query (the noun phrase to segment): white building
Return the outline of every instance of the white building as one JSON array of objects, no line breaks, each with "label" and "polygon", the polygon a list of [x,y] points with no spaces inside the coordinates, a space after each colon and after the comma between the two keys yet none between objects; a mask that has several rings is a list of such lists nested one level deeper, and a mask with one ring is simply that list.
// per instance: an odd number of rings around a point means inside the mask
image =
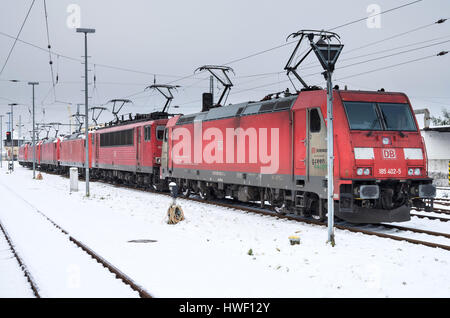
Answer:
[{"label": "white building", "polygon": [[428,159],[428,168],[429,176],[434,179],[433,183],[437,186],[450,186],[450,177],[449,173],[450,167],[450,126],[441,126],[437,127],[427,127],[420,130],[424,140],[426,147]]}]

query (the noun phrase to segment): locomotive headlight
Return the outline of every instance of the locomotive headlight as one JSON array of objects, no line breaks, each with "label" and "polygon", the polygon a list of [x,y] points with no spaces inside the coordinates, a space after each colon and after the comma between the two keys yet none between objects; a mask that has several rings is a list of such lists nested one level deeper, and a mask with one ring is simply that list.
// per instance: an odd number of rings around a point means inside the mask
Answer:
[{"label": "locomotive headlight", "polygon": [[411,168],[409,169],[408,170],[408,175],[411,176],[414,174],[414,170]]},{"label": "locomotive headlight", "polygon": [[382,142],[385,146],[386,145],[390,144],[390,139],[388,137],[384,137],[382,138]]},{"label": "locomotive headlight", "polygon": [[362,175],[363,173],[363,168],[358,168],[356,172],[357,172],[357,175]]},{"label": "locomotive headlight", "polygon": [[420,168],[416,168],[414,171],[414,175],[419,176],[421,173]]},{"label": "locomotive headlight", "polygon": [[363,175],[367,175],[365,176],[370,175],[370,169],[369,168],[365,168],[363,173],[365,174]]}]

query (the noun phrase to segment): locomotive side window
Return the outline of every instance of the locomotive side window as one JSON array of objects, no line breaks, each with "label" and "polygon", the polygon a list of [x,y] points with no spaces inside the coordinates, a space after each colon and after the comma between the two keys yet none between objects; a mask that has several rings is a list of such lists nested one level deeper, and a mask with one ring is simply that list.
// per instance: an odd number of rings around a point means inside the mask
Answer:
[{"label": "locomotive side window", "polygon": [[124,146],[134,145],[133,144],[134,133],[133,129],[127,129],[129,130],[115,131],[116,132],[102,133],[100,136],[100,147]]},{"label": "locomotive side window", "polygon": [[315,108],[310,110],[310,115],[309,119],[310,119],[309,125],[310,129],[310,132],[320,132],[321,128],[321,119],[317,108]]},{"label": "locomotive side window", "polygon": [[146,141],[150,141],[151,139],[151,126],[149,125],[145,126],[144,127],[144,140]]},{"label": "locomotive side window", "polygon": [[156,131],[157,140],[163,140],[164,134],[164,132],[165,126],[157,126]]}]

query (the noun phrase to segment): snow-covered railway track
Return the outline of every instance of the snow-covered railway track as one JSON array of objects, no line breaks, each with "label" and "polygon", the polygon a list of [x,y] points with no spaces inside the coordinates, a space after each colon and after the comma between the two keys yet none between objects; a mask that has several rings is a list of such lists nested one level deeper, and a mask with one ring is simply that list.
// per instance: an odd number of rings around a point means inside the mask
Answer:
[{"label": "snow-covered railway track", "polygon": [[[362,233],[368,235],[372,235],[384,238],[388,238],[400,241],[405,241],[410,243],[424,245],[429,247],[440,248],[450,251],[450,245],[441,244],[433,242],[415,239],[405,236],[401,236],[402,232],[411,232],[419,234],[423,234],[433,236],[438,236],[446,239],[450,239],[450,234],[437,232],[426,230],[388,224],[383,224],[379,225],[380,228],[391,229],[395,229],[399,231],[395,235],[372,229],[365,229],[355,225],[343,224],[335,224],[336,229],[346,230],[357,233]],[[283,215],[277,214],[271,211],[265,211],[259,208],[247,207],[227,203],[206,201],[195,198],[187,198],[187,200],[193,200],[193,201],[216,205],[227,208],[243,210],[247,212],[261,214],[295,221],[324,226],[328,225],[324,222],[322,222],[311,219],[288,215]]]},{"label": "snow-covered railway track", "polygon": [[[356,225],[345,225],[335,224],[335,228],[342,230],[347,230],[351,232],[387,238],[399,241],[405,241],[413,244],[417,244],[435,248],[440,248],[450,251],[450,245],[442,244],[413,238],[405,236],[401,236],[402,231],[405,233],[410,232],[434,236],[439,236],[447,239],[449,238],[449,234],[414,228],[409,228],[402,226],[388,225],[383,228],[396,229],[399,231],[395,235],[378,230],[361,228]],[[199,198],[187,197],[189,198],[183,197],[182,200],[187,200],[205,204],[213,205],[258,214],[310,224],[323,226],[327,226],[326,222],[321,222],[313,219],[290,215],[284,215],[278,214],[270,210],[255,207],[256,205],[250,204],[236,203],[232,200],[204,200]],[[121,187],[139,191],[143,191],[166,196],[170,196],[170,194],[157,191],[150,189],[127,185],[114,183],[101,180],[90,180],[112,185],[117,187]],[[426,218],[437,219],[445,222],[449,220],[449,219],[421,215],[412,213],[411,215],[421,218]]]},{"label": "snow-covered railway track", "polygon": [[[398,241],[405,241],[414,244],[424,245],[425,246],[435,248],[440,248],[450,251],[450,245],[443,244],[402,236],[402,232],[405,233],[409,232],[434,236],[439,236],[450,240],[450,234],[420,229],[394,225],[380,225],[380,228],[389,229],[396,229],[399,231],[396,235],[385,233],[387,231],[372,229],[366,229],[352,225],[343,225],[335,224],[336,229],[347,230],[351,232],[359,233],[397,240]],[[324,222],[317,221],[313,219],[305,218],[292,215],[284,215],[278,214],[270,210],[255,207],[252,205],[245,205],[241,203],[236,203],[232,200],[206,200],[191,197],[187,198],[183,197],[182,199],[212,205],[233,209],[240,210],[247,212],[265,215],[278,218],[286,219],[294,221],[323,226],[327,226],[328,225]],[[169,196],[169,194],[147,189],[131,186],[121,184],[111,183],[101,180],[96,181],[107,184],[111,184],[118,187],[122,187],[135,190],[149,192],[162,195]],[[446,221],[450,219],[431,217],[433,219],[438,219],[442,221]],[[412,214],[412,215],[425,218],[430,216],[425,216]]]},{"label": "snow-covered railway track", "polygon": [[40,296],[37,285],[31,275],[27,268],[27,267],[17,251],[16,250],[12,241],[0,219],[0,238],[1,240],[5,240],[9,248],[9,249],[16,260],[28,283],[33,293],[36,298],[40,298]]},{"label": "snow-covered railway track", "polygon": [[[2,230],[10,243],[12,236],[17,238],[18,244],[14,245],[10,244],[11,247],[18,245],[21,250],[21,254],[26,260],[27,264],[34,263],[28,267],[27,274],[34,287],[37,280],[40,290],[46,290],[46,295],[38,295],[43,297],[52,296],[53,289],[64,289],[65,294],[61,294],[61,290],[56,293],[59,297],[86,297],[89,290],[91,297],[134,297],[138,295],[143,298],[148,298],[152,297],[147,291],[137,284],[133,280],[86,245],[75,238],[31,203],[3,183],[0,186],[12,194],[16,207],[13,213],[24,214],[19,216],[6,212],[0,213],[0,218],[7,219],[10,227],[15,233],[9,237],[3,224]],[[61,283],[62,277],[73,282],[66,287]],[[52,277],[52,271],[44,266],[50,263],[57,277]],[[84,287],[80,288],[80,278],[83,274],[85,278],[83,283]],[[31,279],[30,271],[34,273],[35,281]],[[73,272],[68,275],[62,270],[65,266],[66,272]],[[48,235],[47,239],[41,238]],[[21,267],[24,263],[20,260]],[[38,247],[40,251],[36,254]],[[44,289],[41,285],[46,285]]]},{"label": "snow-covered railway track", "polygon": [[[411,212],[411,216],[414,216],[423,219],[438,220],[442,222],[446,222],[450,221],[450,218],[440,217],[428,215],[419,214]],[[433,212],[435,212],[434,210]]]}]

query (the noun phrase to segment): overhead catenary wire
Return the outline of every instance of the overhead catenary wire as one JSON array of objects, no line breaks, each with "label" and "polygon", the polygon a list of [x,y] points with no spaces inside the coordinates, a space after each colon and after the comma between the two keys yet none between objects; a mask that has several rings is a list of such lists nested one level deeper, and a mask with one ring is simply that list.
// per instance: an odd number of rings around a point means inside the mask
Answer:
[{"label": "overhead catenary wire", "polygon": [[427,28],[437,24],[441,24],[445,22],[447,19],[441,19],[437,21],[429,24],[423,25],[408,31],[402,32],[386,38],[367,44],[361,46],[347,51],[347,53],[348,53],[372,46],[383,42],[389,40],[396,38]]},{"label": "overhead catenary wire", "polygon": [[[268,49],[254,53],[244,57],[233,60],[224,64],[225,65],[236,63],[246,59],[260,55],[289,45],[297,42],[297,40],[294,40]],[[384,14],[412,5],[419,2],[424,1],[422,0],[417,0],[383,11],[380,12],[371,16],[372,17],[378,16]],[[359,18],[332,28],[328,29],[327,30],[327,31],[331,31],[347,26],[363,21],[367,20],[367,17],[362,17],[364,18]]]},{"label": "overhead catenary wire", "polygon": [[[399,63],[379,68],[374,69],[367,71],[335,79],[335,81],[341,81],[344,79],[351,78],[371,73],[383,70],[388,69],[407,64],[420,61],[434,57],[441,56],[447,54],[447,51],[442,51],[437,54],[430,55]],[[247,91],[260,88],[273,86],[278,84],[281,83],[285,83],[290,81],[288,80],[284,80],[280,82],[274,82],[266,84],[261,85],[256,87],[249,88],[233,92],[229,95],[234,95]],[[314,72],[316,73],[312,73],[304,75],[303,77],[309,77],[314,75],[318,75],[321,73],[319,72]]]},{"label": "overhead catenary wire", "polygon": [[[438,43],[435,43],[417,48],[412,49],[399,52],[379,57],[358,62],[351,64],[346,65],[336,68],[336,70],[342,69],[362,64],[379,60],[411,52],[427,48],[446,43],[450,42],[450,40],[446,40],[448,41],[442,41]],[[290,80],[283,80],[285,81],[281,81],[273,82],[259,86],[254,87],[243,90],[244,91],[246,91],[263,87],[266,87],[275,85],[278,83],[287,82]],[[314,72],[316,73],[312,73],[304,75],[303,77],[308,77],[321,74],[321,72]],[[313,65],[315,66],[311,66],[303,68],[304,70],[319,67],[319,65]],[[275,73],[271,73],[274,74],[280,74],[284,72],[277,72]],[[355,58],[350,58],[346,60],[350,60]],[[236,93],[232,93],[231,95],[235,94]]]},{"label": "overhead catenary wire", "polygon": [[5,61],[0,72],[0,76],[1,76],[7,64],[12,53],[20,35],[27,20],[35,2],[35,0],[33,0],[30,6],[24,19],[17,35],[14,39],[13,45],[12,45]]},{"label": "overhead catenary wire", "polygon": [[[340,61],[347,61],[361,58],[391,51],[394,51],[399,49],[413,46],[438,40],[448,38],[450,37],[450,34],[445,36],[439,37],[423,41],[416,42],[396,47],[373,52],[361,55],[351,57],[347,58],[341,58]],[[237,76],[235,77],[239,79],[239,78],[266,77],[273,75],[278,75],[286,72],[284,71],[269,72],[256,74]],[[313,63],[309,63],[305,64],[307,67],[302,68],[303,70],[312,68],[319,67],[314,61]],[[432,46],[443,43],[448,42],[447,40],[442,42],[438,43],[423,47],[423,48]],[[343,52],[342,55],[346,55],[346,52]],[[421,49],[420,47],[416,49]],[[413,49],[409,51],[416,50]],[[370,61],[368,60],[363,62]]]},{"label": "overhead catenary wire", "polygon": [[[75,62],[83,62],[81,59],[63,54],[52,50],[48,50],[48,49],[35,44],[28,41],[23,40],[4,32],[0,31],[0,35],[9,38],[26,45],[30,46],[47,53],[48,51],[52,55],[68,60]],[[100,67],[119,70],[129,72],[140,74],[148,75],[155,76],[153,75],[164,77],[171,77],[178,78],[182,76],[178,75],[160,73],[149,72],[116,66],[107,64],[96,63],[96,65]]]},{"label": "overhead catenary wire", "polygon": [[[287,45],[290,43],[286,43],[281,45],[261,51],[236,60],[231,61],[225,64],[235,63],[239,61],[244,60],[248,58],[274,50]],[[96,65],[105,67],[109,67],[115,69],[151,75],[156,75],[153,73],[133,70],[114,66],[96,63]],[[422,0],[413,1],[403,5],[378,13],[378,15],[384,14],[422,1]],[[362,21],[366,20],[368,18],[366,17],[351,21],[328,30],[333,30],[339,28]],[[168,83],[172,83],[186,79],[190,78],[193,76],[192,74],[187,76],[181,77],[173,75],[178,78],[173,81]],[[74,58],[53,52],[50,53],[58,55],[63,58],[67,58],[71,59],[75,61],[79,61],[79,59]],[[144,93],[141,91],[127,96],[132,97]],[[155,74],[159,76],[165,76],[162,74]],[[194,85],[188,85],[187,88],[188,88]],[[38,49],[43,49],[37,46],[36,46]],[[281,71],[276,73],[282,73]],[[280,81],[276,83],[281,83]]]},{"label": "overhead catenary wire", "polygon": [[399,63],[383,67],[374,69],[367,71],[343,77],[336,79],[342,81],[342,80],[355,77],[371,73],[396,67],[407,64],[428,59],[435,57],[444,55],[448,53],[448,51],[442,51],[437,54],[430,55],[419,58],[418,58],[404,62]]},{"label": "overhead catenary wire", "polygon": [[43,0],[44,13],[45,17],[46,32],[48,47],[47,45],[48,50],[49,60],[50,72],[52,83],[52,89],[54,97],[54,100],[56,100],[56,87],[54,75],[53,64],[51,51],[50,37],[48,19],[48,15],[46,3],[46,0]]},{"label": "overhead catenary wire", "polygon": [[[280,45],[263,50],[237,59],[231,60],[223,65],[227,65],[235,63],[269,52],[289,45],[298,41],[294,40]],[[384,14],[395,11],[420,2],[424,0],[417,0],[380,12],[370,17],[378,16]],[[328,29],[328,31],[334,30],[350,25],[366,20],[367,20],[367,16],[363,18],[359,18],[337,26],[332,28]],[[172,84],[180,81],[186,79],[190,78],[194,76],[194,74],[191,74],[169,82],[166,84]],[[136,92],[126,96],[123,98],[131,98],[135,96],[139,95],[145,92],[143,89],[142,91]]]}]

